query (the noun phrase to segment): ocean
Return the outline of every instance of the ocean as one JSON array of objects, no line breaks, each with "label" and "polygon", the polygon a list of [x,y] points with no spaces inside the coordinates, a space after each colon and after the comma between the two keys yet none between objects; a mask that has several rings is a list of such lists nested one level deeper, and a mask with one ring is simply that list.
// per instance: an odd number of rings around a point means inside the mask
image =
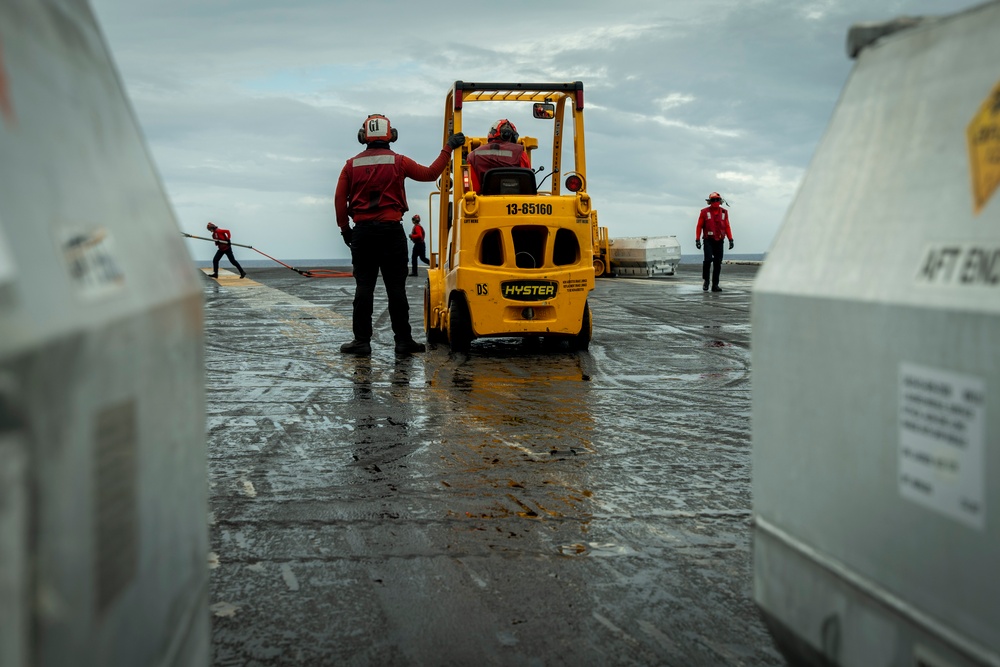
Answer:
[{"label": "ocean", "polygon": [[[350,266],[351,262],[350,258],[318,259],[303,259],[287,260],[283,258],[279,258],[284,263],[297,268],[344,267]],[[734,261],[764,261],[765,253],[726,253],[724,256],[725,260]],[[269,259],[247,259],[237,256],[237,260],[246,268],[262,268],[280,266]],[[703,254],[681,254],[681,264],[700,264],[703,260]],[[200,268],[211,268],[212,264],[210,260],[206,261],[195,261],[196,266]],[[223,258],[220,263],[221,268],[230,268],[228,260]]]}]

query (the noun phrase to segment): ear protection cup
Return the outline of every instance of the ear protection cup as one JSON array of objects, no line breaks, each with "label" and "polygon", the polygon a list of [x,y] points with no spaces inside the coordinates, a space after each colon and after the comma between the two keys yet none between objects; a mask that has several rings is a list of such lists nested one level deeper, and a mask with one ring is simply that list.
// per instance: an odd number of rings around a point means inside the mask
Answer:
[{"label": "ear protection cup", "polygon": [[395,142],[398,138],[398,133],[396,129],[391,127],[389,119],[380,114],[372,114],[367,117],[358,133],[358,139],[359,143],[366,144],[375,141]]}]

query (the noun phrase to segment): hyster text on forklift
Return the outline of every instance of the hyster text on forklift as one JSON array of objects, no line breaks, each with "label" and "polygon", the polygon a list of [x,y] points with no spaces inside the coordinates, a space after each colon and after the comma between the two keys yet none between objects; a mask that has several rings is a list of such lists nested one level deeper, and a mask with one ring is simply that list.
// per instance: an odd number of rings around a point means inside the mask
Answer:
[{"label": "hyster text on forklift", "polygon": [[[466,136],[464,147],[454,152],[451,164],[440,180],[438,217],[431,241],[431,261],[424,298],[424,323],[428,342],[448,342],[454,351],[467,352],[473,339],[487,337],[539,337],[547,341],[567,341],[572,349],[587,349],[593,332],[588,297],[595,280],[593,229],[597,220],[586,185],[582,82],[558,83],[474,83],[457,81],[446,97],[443,137],[462,131]],[[488,138],[463,131],[463,109],[475,101],[481,113],[491,114],[481,127],[485,132],[494,118],[525,119],[536,136],[509,135],[530,157],[539,146],[539,136],[551,137],[551,170],[537,182],[535,178],[545,167],[494,167],[477,179],[469,164],[469,153],[480,147],[492,148]]]}]

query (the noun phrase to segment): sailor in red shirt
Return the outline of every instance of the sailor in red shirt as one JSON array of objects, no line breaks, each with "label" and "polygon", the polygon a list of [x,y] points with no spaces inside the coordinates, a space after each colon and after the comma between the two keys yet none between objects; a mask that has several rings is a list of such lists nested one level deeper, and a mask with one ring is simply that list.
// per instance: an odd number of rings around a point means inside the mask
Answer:
[{"label": "sailor in red shirt", "polygon": [[396,354],[423,352],[426,346],[413,340],[409,320],[409,310],[405,287],[407,272],[407,242],[401,219],[408,208],[404,185],[405,178],[431,183],[438,178],[448,164],[452,151],[465,143],[464,134],[453,134],[432,164],[426,167],[390,149],[389,144],[397,139],[397,132],[385,116],[373,114],[366,119],[358,133],[359,142],[366,145],[366,149],[347,161],[341,172],[335,194],[336,218],[345,242],[351,250],[356,288],[353,306],[353,340],[340,347],[342,353],[366,356],[371,354],[372,323],[374,292],[380,271],[386,290]]},{"label": "sailor in red shirt", "polygon": [[213,273],[209,276],[213,278],[218,278],[218,271],[220,259],[225,255],[232,265],[239,271],[241,280],[247,274],[236,260],[233,253],[231,243],[231,234],[229,230],[224,229],[217,227],[214,223],[209,222],[206,227],[210,231],[218,249],[213,259]]},{"label": "sailor in red shirt", "polygon": [[508,119],[502,119],[495,122],[490,128],[487,139],[488,143],[477,148],[469,153],[468,160],[472,188],[477,193],[481,192],[481,186],[485,173],[491,169],[501,167],[516,167],[531,168],[529,154],[517,141],[519,136],[515,126]]},{"label": "sailor in red shirt", "polygon": [[413,243],[413,247],[411,255],[412,267],[412,276],[417,276],[418,258],[425,264],[429,264],[429,260],[426,256],[425,229],[421,226],[421,220],[419,215],[414,215],[411,219],[413,226],[409,237]]},{"label": "sailor in red shirt", "polygon": [[734,246],[729,220],[728,210],[720,206],[723,200],[720,194],[716,192],[711,192],[706,200],[709,205],[700,211],[696,229],[696,247],[701,249],[704,238],[703,291],[709,290],[709,270],[711,265],[711,288],[713,292],[722,292],[719,283],[723,253],[724,241],[728,238],[730,251]]}]

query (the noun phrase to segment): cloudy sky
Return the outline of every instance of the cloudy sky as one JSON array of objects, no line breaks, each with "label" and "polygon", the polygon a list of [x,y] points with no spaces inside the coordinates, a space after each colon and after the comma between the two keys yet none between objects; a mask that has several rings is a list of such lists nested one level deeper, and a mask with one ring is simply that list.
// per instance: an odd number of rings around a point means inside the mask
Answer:
[{"label": "cloudy sky", "polygon": [[[516,0],[491,2],[296,0],[91,0],[184,232],[203,235],[207,220],[233,230],[234,239],[286,260],[349,257],[334,224],[333,193],[343,162],[360,150],[355,133],[368,113],[385,113],[400,133],[393,149],[428,165],[440,150],[445,95],[454,81],[584,81],[586,98],[588,189],[611,236],[676,235],[691,254],[697,213],[709,191],[718,190],[729,200],[737,253],[762,253],[769,247],[831,115],[852,66],[844,45],[851,24],[910,16],[946,14],[981,3],[971,0]],[[411,211],[426,217],[431,185],[407,182]],[[208,242],[187,241],[195,259],[210,259],[214,249]],[[263,259],[248,250],[237,256]]]}]

